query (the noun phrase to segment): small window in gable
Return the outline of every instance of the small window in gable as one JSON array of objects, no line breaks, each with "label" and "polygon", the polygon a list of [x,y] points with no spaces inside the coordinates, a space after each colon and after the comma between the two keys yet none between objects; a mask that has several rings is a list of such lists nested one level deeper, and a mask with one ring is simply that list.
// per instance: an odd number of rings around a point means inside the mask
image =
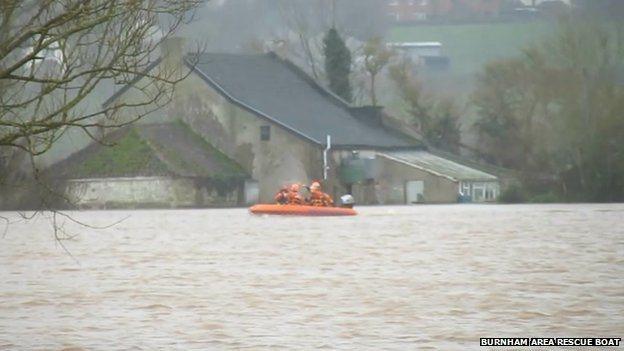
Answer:
[{"label": "small window in gable", "polygon": [[269,141],[270,139],[270,126],[261,126],[260,129],[260,137],[261,141]]}]

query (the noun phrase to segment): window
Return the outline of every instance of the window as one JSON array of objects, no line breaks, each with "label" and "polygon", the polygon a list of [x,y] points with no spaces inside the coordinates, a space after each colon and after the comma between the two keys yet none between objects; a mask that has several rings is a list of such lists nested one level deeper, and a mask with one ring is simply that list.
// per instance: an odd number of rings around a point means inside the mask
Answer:
[{"label": "window", "polygon": [[261,141],[269,141],[270,139],[270,126],[261,126],[260,129],[260,137]]},{"label": "window", "polygon": [[472,186],[472,198],[473,202],[483,202],[483,201],[485,197],[485,185],[482,183],[474,183]]}]

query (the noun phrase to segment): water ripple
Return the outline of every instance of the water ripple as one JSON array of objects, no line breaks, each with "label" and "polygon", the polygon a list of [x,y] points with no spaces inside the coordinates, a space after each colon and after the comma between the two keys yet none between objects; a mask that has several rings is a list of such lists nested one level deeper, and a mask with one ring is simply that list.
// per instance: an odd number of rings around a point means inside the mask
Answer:
[{"label": "water ripple", "polygon": [[[79,234],[78,239],[65,243],[79,265],[52,241],[47,222],[38,220],[13,224],[0,245],[0,350],[111,350],[111,345],[120,350],[316,350],[479,350],[479,336],[621,336],[624,331],[624,230],[620,224],[624,205],[602,205],[436,206],[362,208],[360,217],[345,218],[252,217],[245,210],[111,211],[73,213],[79,220],[96,226],[108,224],[130,215],[123,223],[103,231],[66,224],[66,231]],[[1,213],[6,217],[17,217],[12,213]]]}]

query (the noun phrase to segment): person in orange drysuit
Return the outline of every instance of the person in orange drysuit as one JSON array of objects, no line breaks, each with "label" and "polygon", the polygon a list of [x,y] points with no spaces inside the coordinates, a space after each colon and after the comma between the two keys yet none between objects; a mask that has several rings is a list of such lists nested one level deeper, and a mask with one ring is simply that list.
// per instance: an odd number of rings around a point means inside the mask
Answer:
[{"label": "person in orange drysuit", "polygon": [[289,189],[288,196],[288,204],[295,205],[302,205],[304,201],[303,200],[303,199],[299,193],[300,188],[299,184],[292,184]]},{"label": "person in orange drysuit", "polygon": [[311,193],[309,202],[311,206],[324,207],[328,207],[333,206],[334,202],[330,195],[327,194],[322,191],[320,183],[318,181],[314,181],[310,187],[310,193]]},{"label": "person in orange drysuit", "polygon": [[275,200],[277,204],[283,205],[288,203],[289,201],[289,189],[287,186],[283,186],[278,192],[275,196]]}]

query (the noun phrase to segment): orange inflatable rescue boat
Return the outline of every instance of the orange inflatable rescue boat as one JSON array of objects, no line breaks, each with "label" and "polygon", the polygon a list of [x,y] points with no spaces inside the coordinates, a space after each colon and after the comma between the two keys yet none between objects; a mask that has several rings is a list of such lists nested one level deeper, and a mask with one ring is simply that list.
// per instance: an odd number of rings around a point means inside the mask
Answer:
[{"label": "orange inflatable rescue boat", "polygon": [[305,187],[311,194],[307,197],[303,197],[300,192],[301,188],[297,183],[282,187],[275,197],[277,204],[258,204],[253,206],[249,209],[252,214],[263,215],[280,215],[303,216],[352,216],[358,213],[352,208],[355,204],[353,196],[349,194],[343,195],[340,199],[341,207],[334,207],[334,202],[332,198],[320,190],[320,182],[314,181],[310,187]]},{"label": "orange inflatable rescue boat", "polygon": [[249,209],[251,213],[255,214],[280,215],[311,216],[350,216],[357,215],[357,212],[353,208],[337,207],[324,207],[301,205],[292,205],[288,204],[284,205],[276,204],[259,204],[253,206]]}]

